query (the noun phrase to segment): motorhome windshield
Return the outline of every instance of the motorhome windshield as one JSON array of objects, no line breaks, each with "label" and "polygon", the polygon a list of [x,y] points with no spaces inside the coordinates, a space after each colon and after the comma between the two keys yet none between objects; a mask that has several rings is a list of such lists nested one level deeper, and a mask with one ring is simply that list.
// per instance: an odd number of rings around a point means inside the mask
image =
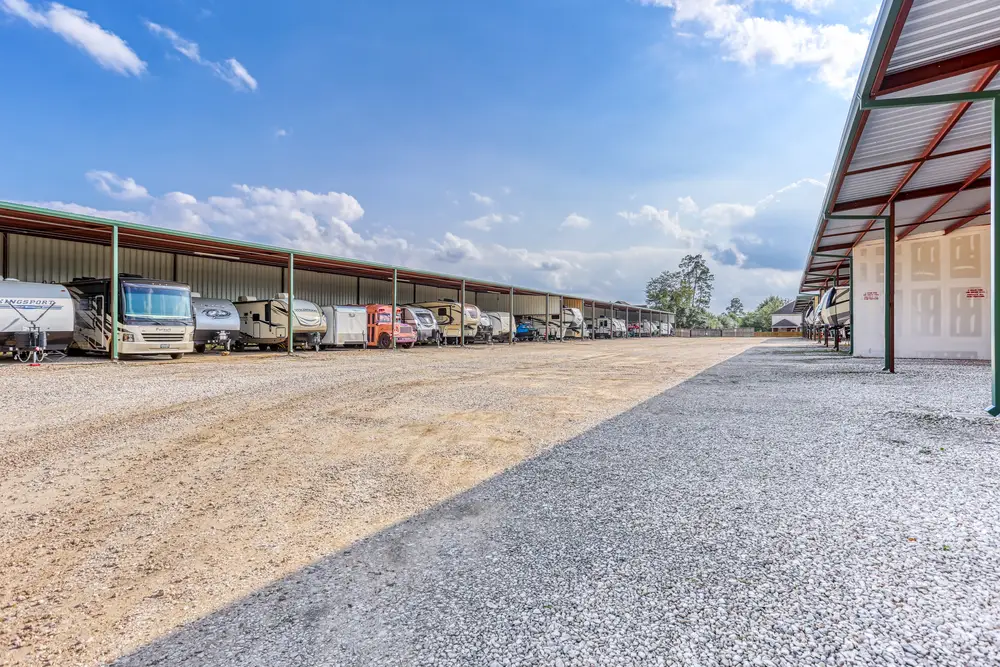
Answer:
[{"label": "motorhome windshield", "polygon": [[127,324],[130,320],[155,321],[164,324],[184,326],[193,324],[190,289],[185,286],[178,286],[122,282],[123,300],[123,315]]}]

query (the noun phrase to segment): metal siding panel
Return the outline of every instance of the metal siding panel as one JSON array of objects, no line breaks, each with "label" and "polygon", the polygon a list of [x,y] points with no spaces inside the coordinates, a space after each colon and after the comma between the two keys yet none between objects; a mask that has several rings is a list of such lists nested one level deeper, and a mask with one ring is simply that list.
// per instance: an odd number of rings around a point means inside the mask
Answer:
[{"label": "metal siding panel", "polygon": [[924,163],[904,189],[903,192],[926,187],[930,187],[952,183],[963,182],[985,163],[989,161],[989,150],[985,150],[943,158]]},{"label": "metal siding panel", "polygon": [[[545,313],[545,296],[523,295],[515,295],[514,306],[514,315],[540,315]],[[557,312],[558,306],[558,300],[555,309],[550,308],[550,312]]]},{"label": "metal siding panel", "polygon": [[887,69],[890,74],[981,49],[1000,43],[1000,4],[994,0],[914,0],[913,4]]},{"label": "metal siding panel", "polygon": [[106,246],[70,241],[41,238],[15,234],[9,234],[9,265],[10,277],[25,281],[38,282],[66,282],[82,276],[104,277],[108,275],[110,249]]},{"label": "metal siding panel", "polygon": [[911,168],[908,164],[903,166],[845,177],[838,198],[838,203],[858,200],[874,196],[887,195],[892,193]]},{"label": "metal siding panel", "polygon": [[295,297],[311,301],[321,306],[347,305],[354,304],[356,300],[356,281],[355,277],[296,269],[295,274]]},{"label": "metal siding panel", "polygon": [[146,278],[165,280],[172,280],[172,267],[173,255],[169,253],[123,248],[120,252],[120,271],[124,273],[134,273]]},{"label": "metal siding panel", "polygon": [[973,147],[990,143],[991,119],[990,102],[977,102],[972,104],[959,121],[939,146],[936,152],[941,153]]},{"label": "metal siding panel", "polygon": [[416,303],[440,301],[446,299],[451,299],[457,301],[459,297],[459,290],[423,285],[417,284],[417,294]]},{"label": "metal siding panel", "polygon": [[361,305],[374,304],[389,304],[392,300],[392,285],[391,281],[366,278],[361,278],[360,285],[360,289]]},{"label": "metal siding panel", "polygon": [[235,301],[240,296],[248,296],[264,298],[281,291],[281,269],[277,267],[247,264],[211,258],[206,258],[178,255],[178,281],[188,283],[194,291],[199,292],[204,298],[217,298]]}]

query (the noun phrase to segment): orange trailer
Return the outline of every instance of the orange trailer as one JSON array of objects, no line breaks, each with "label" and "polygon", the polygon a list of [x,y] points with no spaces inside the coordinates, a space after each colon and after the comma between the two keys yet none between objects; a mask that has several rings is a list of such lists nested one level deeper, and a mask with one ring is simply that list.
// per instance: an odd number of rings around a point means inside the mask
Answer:
[{"label": "orange trailer", "polygon": [[410,325],[401,322],[401,308],[396,309],[395,323],[391,315],[392,310],[391,306],[380,304],[371,304],[366,306],[367,312],[367,347],[376,347],[382,349],[391,348],[394,334],[397,345],[407,349],[412,348],[416,341],[416,333]]}]

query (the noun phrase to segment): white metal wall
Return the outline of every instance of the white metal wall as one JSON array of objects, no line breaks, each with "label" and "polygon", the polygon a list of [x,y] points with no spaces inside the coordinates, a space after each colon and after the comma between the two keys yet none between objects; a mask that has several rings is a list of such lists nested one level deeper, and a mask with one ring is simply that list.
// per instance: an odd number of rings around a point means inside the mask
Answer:
[{"label": "white metal wall", "polygon": [[460,296],[460,290],[435,287],[418,284],[416,292],[417,296],[416,303],[440,301],[446,299],[458,300]]},{"label": "white metal wall", "polygon": [[[941,358],[990,359],[989,227],[978,227],[949,234],[907,238],[896,244],[895,303],[895,334],[896,356],[902,358]],[[881,241],[857,246],[854,251],[854,319],[855,356],[880,357],[884,354],[884,318],[883,313],[884,245]]]},{"label": "white metal wall", "polygon": [[357,303],[357,277],[338,275],[295,269],[295,297],[311,301],[321,306],[348,305]]},{"label": "white metal wall", "polygon": [[192,291],[199,292],[204,298],[216,298],[234,300],[241,296],[264,298],[284,290],[282,269],[278,267],[255,265],[217,259],[178,255],[176,280],[191,285]]}]

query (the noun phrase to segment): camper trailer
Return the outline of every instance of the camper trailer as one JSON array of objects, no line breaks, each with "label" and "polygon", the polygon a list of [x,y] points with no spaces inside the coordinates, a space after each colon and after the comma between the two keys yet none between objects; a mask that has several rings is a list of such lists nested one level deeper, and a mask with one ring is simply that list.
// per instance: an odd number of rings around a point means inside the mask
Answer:
[{"label": "camper trailer", "polygon": [[648,337],[653,335],[653,326],[651,320],[642,320],[640,326],[640,336]]},{"label": "camper trailer", "polygon": [[327,328],[320,342],[321,347],[345,347],[350,346],[365,347],[367,335],[367,309],[363,306],[349,305],[321,306],[327,324]]},{"label": "camper trailer", "polygon": [[[176,360],[194,349],[194,319],[189,285],[174,282],[146,279],[134,274],[120,274],[118,301],[118,350],[120,355],[152,355],[167,354]],[[76,317],[73,341],[67,349],[68,354],[81,354],[93,351],[104,352],[109,349],[111,330],[111,279],[81,278],[65,284],[73,299]]]},{"label": "camper trailer", "polygon": [[608,339],[612,337],[613,333],[612,319],[606,316],[600,316],[597,320],[594,332],[594,337],[598,339]]},{"label": "camper trailer", "polygon": [[843,327],[850,324],[850,289],[846,287],[831,288],[820,298],[820,309],[818,313],[818,317],[823,325],[835,328]]},{"label": "camper trailer", "polygon": [[492,325],[492,337],[496,341],[508,342],[510,339],[511,327],[513,319],[510,313],[495,311],[485,313],[490,318]]},{"label": "camper trailer", "polygon": [[396,309],[395,317],[392,316],[392,307],[387,305],[379,304],[366,305],[367,315],[367,346],[383,349],[391,348],[394,337],[397,346],[407,349],[412,348],[416,341],[416,334],[411,326],[401,322],[401,308]]},{"label": "camper trailer", "polygon": [[442,334],[434,315],[430,310],[416,306],[406,306],[402,308],[402,321],[413,329],[416,334],[417,340],[417,344],[431,344],[440,345],[442,341]]},{"label": "camper trailer", "polygon": [[222,299],[203,299],[199,293],[194,292],[191,296],[195,323],[194,344],[194,350],[199,353],[204,353],[209,345],[221,346],[227,353],[231,348],[234,339],[238,338],[240,329],[240,317],[235,305],[230,301]]},{"label": "camper trailer", "polygon": [[[234,346],[238,349],[243,349],[248,345],[255,345],[262,350],[278,350],[287,348],[288,308],[288,293],[279,293],[269,299],[257,299],[247,296],[240,296],[235,304],[240,317],[240,339]],[[323,335],[327,328],[326,318],[318,306],[309,301],[293,298],[293,343],[318,350]]]},{"label": "camper trailer", "polygon": [[62,285],[18,281],[14,279],[0,279],[0,352],[10,352],[18,361],[40,363],[48,351],[64,351],[72,341],[74,333],[74,306],[69,291]]},{"label": "camper trailer", "polygon": [[560,326],[562,337],[567,338],[581,338],[583,334],[584,317],[580,309],[568,307],[563,307],[560,315],[555,315],[553,319],[557,320]]},{"label": "camper trailer", "polygon": [[461,332],[463,311],[461,305],[455,301],[446,299],[441,301],[420,303],[414,305],[430,310],[434,315],[445,341],[451,343],[459,343],[463,337],[466,342],[472,342],[475,338],[478,331],[481,313],[477,306],[470,304],[464,304],[465,331]]},{"label": "camper trailer", "polygon": [[479,327],[476,334],[475,341],[489,344],[493,344],[493,323],[490,317],[484,312],[480,312]]}]

